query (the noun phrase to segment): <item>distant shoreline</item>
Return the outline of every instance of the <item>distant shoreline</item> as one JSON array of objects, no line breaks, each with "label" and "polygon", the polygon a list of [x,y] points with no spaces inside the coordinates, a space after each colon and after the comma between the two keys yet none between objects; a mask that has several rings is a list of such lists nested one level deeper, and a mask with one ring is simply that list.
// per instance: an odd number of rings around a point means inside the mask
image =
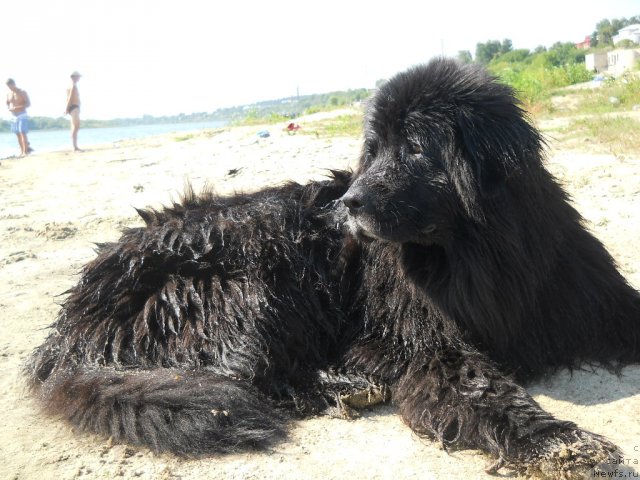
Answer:
[{"label": "distant shoreline", "polygon": [[[101,128],[120,128],[141,126],[164,125],[172,125],[197,123],[218,122],[228,124],[232,119],[220,118],[209,115],[195,114],[194,115],[161,117],[145,116],[137,118],[119,118],[106,120],[88,119],[82,119],[82,129]],[[69,126],[69,119],[65,117],[57,117],[59,118],[34,116],[29,118],[30,122],[30,131],[51,131],[68,130]],[[11,133],[11,125],[10,120],[0,119],[0,134],[7,133]]]},{"label": "distant shoreline", "polygon": [[[81,148],[127,140],[132,140],[161,135],[227,127],[228,122],[218,121],[208,121],[206,122],[187,122],[159,124],[103,127],[93,127],[81,128],[79,135],[79,142]],[[32,130],[29,134],[29,139],[35,154],[52,152],[70,149],[71,143],[68,129],[52,129],[50,130]],[[15,135],[8,132],[0,132],[0,159],[5,159],[15,157],[18,149]]]}]

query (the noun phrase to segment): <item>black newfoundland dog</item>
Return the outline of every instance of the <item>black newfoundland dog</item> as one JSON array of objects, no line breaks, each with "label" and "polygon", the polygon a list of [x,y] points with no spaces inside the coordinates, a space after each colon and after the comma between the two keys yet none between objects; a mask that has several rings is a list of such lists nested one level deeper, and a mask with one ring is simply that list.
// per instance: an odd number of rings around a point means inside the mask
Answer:
[{"label": "black newfoundland dog", "polygon": [[335,172],[331,180],[225,197],[188,193],[182,202],[162,211],[139,211],[147,227],[127,230],[118,242],[100,245],[97,258],[84,268],[79,283],[71,289],[46,341],[34,353],[28,365],[29,380],[48,411],[65,417],[79,427],[131,443],[188,455],[262,447],[284,437],[290,419],[325,413],[351,418],[362,407],[390,399],[413,432],[449,447],[481,449],[496,458],[489,471],[507,467],[526,474],[578,476],[620,454],[615,444],[546,413],[520,384],[559,368],[597,362],[614,369],[640,359],[640,295],[622,277],[603,245],[588,232],[560,186],[543,166],[543,142],[509,89],[479,68],[439,59],[396,75],[376,92],[367,107],[363,153],[356,173]]}]

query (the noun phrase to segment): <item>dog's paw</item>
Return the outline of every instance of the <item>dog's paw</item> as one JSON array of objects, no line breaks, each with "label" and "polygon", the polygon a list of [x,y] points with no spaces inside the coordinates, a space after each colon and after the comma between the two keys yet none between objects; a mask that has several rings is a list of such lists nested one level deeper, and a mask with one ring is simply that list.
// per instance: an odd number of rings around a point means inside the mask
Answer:
[{"label": "dog's paw", "polygon": [[578,429],[560,432],[552,436],[546,437],[538,444],[532,444],[532,450],[523,464],[523,472],[529,477],[551,479],[577,479],[598,478],[598,473],[611,471],[623,463],[622,455],[617,446],[600,436]]}]

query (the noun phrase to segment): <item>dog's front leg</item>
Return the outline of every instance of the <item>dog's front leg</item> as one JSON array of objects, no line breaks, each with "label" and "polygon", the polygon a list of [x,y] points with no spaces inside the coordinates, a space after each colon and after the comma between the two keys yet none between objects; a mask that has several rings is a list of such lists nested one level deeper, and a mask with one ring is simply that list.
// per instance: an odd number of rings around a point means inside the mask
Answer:
[{"label": "dog's front leg", "polygon": [[496,456],[497,460],[487,471],[493,474],[504,465],[528,475],[536,475],[551,478],[583,478],[595,465],[613,463],[620,455],[616,446],[599,436],[580,429],[573,423],[559,420],[543,410],[523,388],[501,372],[487,357],[469,346],[441,350],[433,354],[415,355],[406,372],[393,387],[393,401],[398,405],[404,421],[419,435],[439,440],[445,448],[477,448]]}]

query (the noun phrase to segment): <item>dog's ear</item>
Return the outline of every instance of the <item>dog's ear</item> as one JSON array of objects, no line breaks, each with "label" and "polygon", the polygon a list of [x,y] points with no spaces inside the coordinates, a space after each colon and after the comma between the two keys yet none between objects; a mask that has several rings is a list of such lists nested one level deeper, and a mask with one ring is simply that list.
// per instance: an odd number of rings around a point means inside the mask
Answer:
[{"label": "dog's ear", "polygon": [[533,162],[539,161],[541,149],[541,140],[538,132],[528,123],[519,107],[509,102],[499,102],[491,108],[476,109],[466,108],[459,109],[457,118],[458,142],[462,150],[462,154],[472,170],[481,195],[490,196],[511,176],[526,168]]},{"label": "dog's ear", "polygon": [[462,150],[462,155],[474,173],[475,180],[482,194],[491,194],[500,184],[507,173],[504,169],[502,156],[505,152],[502,144],[505,136],[501,129],[500,125],[496,125],[486,119],[482,113],[477,113],[469,109],[460,109],[458,113],[458,136],[459,144]]}]

